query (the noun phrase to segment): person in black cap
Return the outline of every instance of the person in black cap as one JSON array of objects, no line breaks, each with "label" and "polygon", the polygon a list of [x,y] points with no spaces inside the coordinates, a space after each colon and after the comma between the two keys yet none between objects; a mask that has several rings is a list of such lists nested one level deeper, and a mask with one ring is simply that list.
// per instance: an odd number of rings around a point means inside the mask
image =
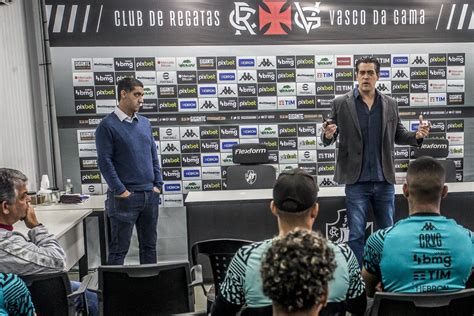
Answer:
[{"label": "person in black cap", "polygon": [[[221,285],[220,292],[212,306],[211,315],[235,315],[245,306],[248,312],[259,313],[259,315],[272,315],[272,300],[263,293],[261,276],[260,272],[262,259],[274,239],[278,239],[297,228],[308,230],[312,230],[313,224],[318,212],[318,205],[317,201],[318,187],[312,176],[302,169],[294,169],[280,174],[273,188],[273,199],[270,204],[271,212],[277,217],[279,229],[279,235],[274,238],[244,246],[238,250],[230,264],[225,278]],[[347,245],[341,245],[326,241],[329,247],[334,251],[337,267],[334,273],[334,278],[329,284],[328,305],[325,307],[326,311],[338,311],[342,308],[354,313],[363,313],[366,305],[365,290],[357,260],[353,253]]]}]

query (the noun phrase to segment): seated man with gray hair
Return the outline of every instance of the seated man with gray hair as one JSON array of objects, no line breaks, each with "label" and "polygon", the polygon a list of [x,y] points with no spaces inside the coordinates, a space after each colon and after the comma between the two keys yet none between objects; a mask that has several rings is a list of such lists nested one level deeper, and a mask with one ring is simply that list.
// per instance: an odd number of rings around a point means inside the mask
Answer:
[{"label": "seated man with gray hair", "polygon": [[[35,274],[40,274],[51,273],[65,270],[65,253],[53,234],[49,233],[46,227],[37,220],[35,211],[30,204],[31,199],[27,192],[27,177],[21,172],[14,169],[4,168],[0,168],[0,272],[16,274],[20,276]],[[87,300],[89,309],[89,315],[98,315],[98,300],[96,294],[86,291]],[[13,225],[19,221],[23,221],[29,230],[27,236],[15,231]],[[79,282],[71,282],[71,287],[73,291],[79,288]]]}]

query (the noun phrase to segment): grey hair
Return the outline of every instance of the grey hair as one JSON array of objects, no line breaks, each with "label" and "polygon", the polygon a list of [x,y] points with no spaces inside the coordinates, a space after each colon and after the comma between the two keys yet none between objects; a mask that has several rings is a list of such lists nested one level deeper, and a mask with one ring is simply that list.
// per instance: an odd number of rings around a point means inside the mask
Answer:
[{"label": "grey hair", "polygon": [[15,201],[17,196],[16,186],[24,184],[29,180],[23,173],[18,170],[7,168],[0,168],[0,203],[5,201],[12,205]]}]

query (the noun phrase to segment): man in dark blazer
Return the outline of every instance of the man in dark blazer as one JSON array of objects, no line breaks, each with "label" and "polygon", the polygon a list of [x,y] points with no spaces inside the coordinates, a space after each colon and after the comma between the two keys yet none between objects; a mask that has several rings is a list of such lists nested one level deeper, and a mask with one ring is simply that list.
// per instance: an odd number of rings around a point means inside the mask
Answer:
[{"label": "man in dark blazer", "polygon": [[346,94],[337,98],[333,101],[331,113],[323,125],[322,140],[325,146],[333,144],[339,136],[339,143],[336,170],[334,180],[340,184],[345,184],[346,203],[349,231],[349,244],[361,265],[365,237],[366,221],[369,203],[371,203],[378,228],[383,228],[393,225],[395,172],[394,161],[394,144],[420,146],[424,138],[428,135],[430,126],[421,116],[418,131],[410,132],[401,124],[396,101],[392,98],[378,92],[375,87],[379,77],[380,65],[377,59],[370,57],[357,60],[356,67],[356,76],[358,83],[358,87]]}]

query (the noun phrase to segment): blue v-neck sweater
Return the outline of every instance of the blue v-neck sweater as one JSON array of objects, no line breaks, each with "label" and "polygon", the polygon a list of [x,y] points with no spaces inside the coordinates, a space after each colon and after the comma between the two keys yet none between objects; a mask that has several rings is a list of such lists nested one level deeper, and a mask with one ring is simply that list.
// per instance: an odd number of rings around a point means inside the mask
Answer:
[{"label": "blue v-neck sweater", "polygon": [[125,190],[134,191],[152,190],[153,186],[160,188],[163,183],[158,160],[156,145],[152,135],[151,125],[148,119],[137,114],[138,119],[134,119],[131,123],[120,120],[115,113],[111,113],[103,119],[97,128],[95,134],[99,168],[107,183],[110,190],[117,194],[122,194]]}]

